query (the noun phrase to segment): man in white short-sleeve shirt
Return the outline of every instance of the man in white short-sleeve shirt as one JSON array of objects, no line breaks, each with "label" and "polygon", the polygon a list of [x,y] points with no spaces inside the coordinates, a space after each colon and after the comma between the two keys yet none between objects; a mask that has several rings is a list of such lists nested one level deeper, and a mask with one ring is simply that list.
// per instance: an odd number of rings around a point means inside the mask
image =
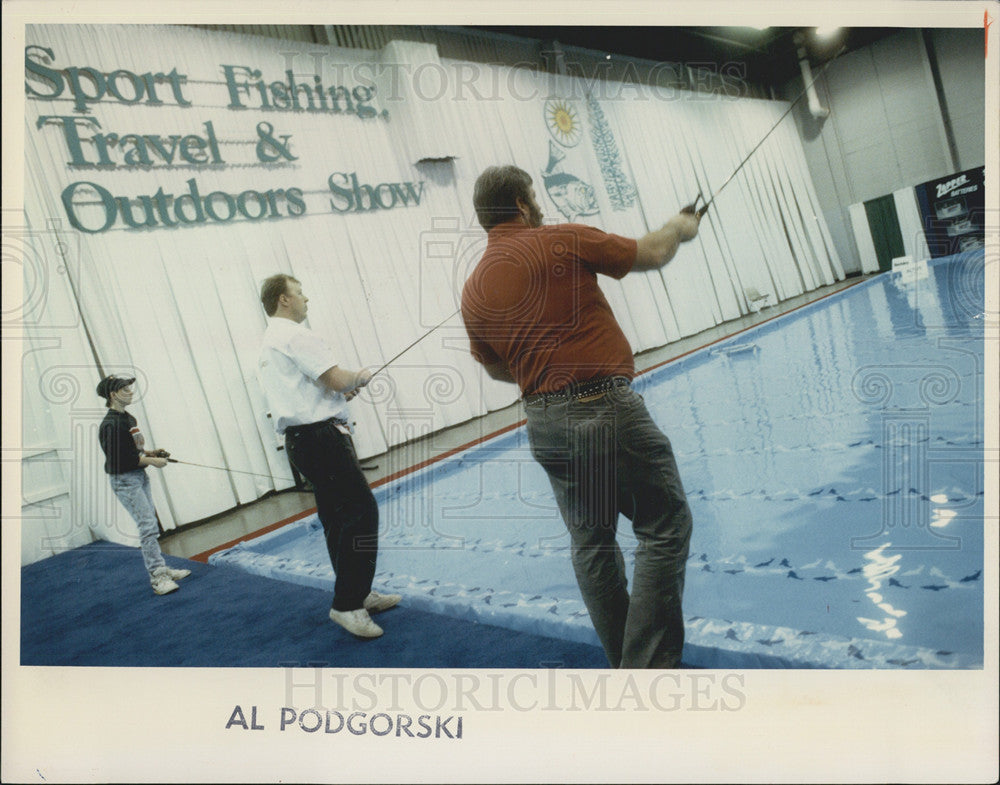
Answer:
[{"label": "man in white short-sleeve shirt", "polygon": [[378,505],[360,468],[348,425],[347,403],[372,377],[368,370],[352,371],[341,367],[331,345],[302,324],[306,317],[308,299],[302,292],[301,283],[289,275],[276,274],[262,284],[261,301],[269,318],[259,355],[258,372],[277,432],[285,436],[285,447],[292,465],[312,484],[330,558],[337,579],[329,618],[355,635],[367,638],[382,636],[383,630],[370,618],[370,613],[389,609],[399,603],[401,596],[381,594],[371,590],[378,551]]}]

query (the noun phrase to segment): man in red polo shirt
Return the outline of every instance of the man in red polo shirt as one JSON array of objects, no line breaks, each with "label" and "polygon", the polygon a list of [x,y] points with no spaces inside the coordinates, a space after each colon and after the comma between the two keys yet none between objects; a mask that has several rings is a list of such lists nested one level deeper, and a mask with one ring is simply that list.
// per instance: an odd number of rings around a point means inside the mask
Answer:
[{"label": "man in red polo shirt", "polygon": [[[635,241],[575,223],[543,227],[530,176],[515,166],[489,167],[476,181],[473,200],[479,222],[488,233],[487,250],[463,288],[462,311],[474,355],[492,378],[518,384],[525,403],[532,454],[546,470],[571,539],[572,562],[584,601],[611,666],[626,668],[678,668],[684,637],[681,603],[692,518],[669,441],[651,419],[641,397],[629,388],[634,372],[633,352],[596,281],[598,272],[619,279],[631,271],[657,270],[673,258],[680,244],[696,237],[700,217],[683,211],[660,228]],[[638,542],[631,596],[626,583],[624,560],[615,537],[620,512],[631,519]]]}]

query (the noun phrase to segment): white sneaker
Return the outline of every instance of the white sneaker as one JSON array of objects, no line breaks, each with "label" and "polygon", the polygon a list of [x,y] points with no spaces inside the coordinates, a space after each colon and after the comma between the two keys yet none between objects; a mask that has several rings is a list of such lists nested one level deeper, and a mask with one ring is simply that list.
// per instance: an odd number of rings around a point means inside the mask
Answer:
[{"label": "white sneaker", "polygon": [[397,605],[401,601],[402,596],[398,594],[380,594],[375,591],[371,591],[364,601],[363,606],[369,613],[385,611]]},{"label": "white sneaker", "polygon": [[383,630],[371,618],[367,610],[361,609],[349,611],[338,611],[332,608],[329,613],[330,619],[354,635],[363,638],[374,638],[383,635]]},{"label": "white sneaker", "polygon": [[164,574],[173,581],[177,581],[189,576],[191,574],[191,570],[187,569],[173,569],[168,566],[160,568],[155,572],[158,574]]},{"label": "white sneaker", "polygon": [[161,572],[159,572],[151,577],[151,585],[154,592],[158,595],[162,595],[170,593],[179,589],[178,584],[172,580],[169,576]]}]

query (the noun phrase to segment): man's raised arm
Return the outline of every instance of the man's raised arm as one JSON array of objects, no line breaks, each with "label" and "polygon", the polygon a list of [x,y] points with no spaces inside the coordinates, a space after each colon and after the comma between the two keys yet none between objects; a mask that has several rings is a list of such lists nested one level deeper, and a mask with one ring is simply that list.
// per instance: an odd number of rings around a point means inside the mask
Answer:
[{"label": "man's raised arm", "polygon": [[661,268],[675,255],[680,244],[691,240],[697,235],[700,217],[692,213],[682,212],[668,220],[664,226],[639,238],[636,260],[633,266],[633,271],[647,271]]}]

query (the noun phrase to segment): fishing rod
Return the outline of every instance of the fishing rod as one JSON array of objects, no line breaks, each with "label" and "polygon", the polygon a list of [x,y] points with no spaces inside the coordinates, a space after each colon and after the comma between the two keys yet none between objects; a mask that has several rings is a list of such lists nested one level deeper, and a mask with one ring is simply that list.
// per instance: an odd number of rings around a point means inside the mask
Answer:
[{"label": "fishing rod", "polygon": [[[295,482],[295,479],[278,477],[243,470],[239,470],[180,460],[172,457],[164,450],[157,450],[150,454],[164,459],[169,463],[173,463],[234,473],[274,480],[288,481]],[[373,373],[372,377],[381,372],[387,367],[459,313],[459,308],[447,317],[407,346],[384,364]],[[377,468],[377,463],[374,467],[361,467],[363,468]]]},{"label": "fishing rod", "polygon": [[[692,203],[682,208],[681,213],[696,214],[700,219],[706,212],[714,200],[733,179],[770,136],[815,83],[820,78],[827,68],[847,47],[841,48],[818,72],[793,101],[771,128],[736,168],[733,172],[699,209],[698,202],[705,199],[701,191]],[[372,373],[372,377],[378,374],[442,326],[460,312],[460,307],[408,345]],[[169,462],[271,479],[275,479],[272,475],[268,475],[240,470],[236,470],[179,460],[161,455]],[[292,481],[287,478],[276,478],[281,480]]]},{"label": "fishing rod", "polygon": [[795,99],[791,102],[786,110],[770,129],[723,183],[699,209],[697,206],[699,201],[705,199],[701,191],[692,203],[682,208],[681,212],[696,215],[700,218],[705,214],[714,200],[731,181],[776,129],[798,103],[809,91],[833,61],[837,59],[846,49],[846,44],[825,63]]}]

